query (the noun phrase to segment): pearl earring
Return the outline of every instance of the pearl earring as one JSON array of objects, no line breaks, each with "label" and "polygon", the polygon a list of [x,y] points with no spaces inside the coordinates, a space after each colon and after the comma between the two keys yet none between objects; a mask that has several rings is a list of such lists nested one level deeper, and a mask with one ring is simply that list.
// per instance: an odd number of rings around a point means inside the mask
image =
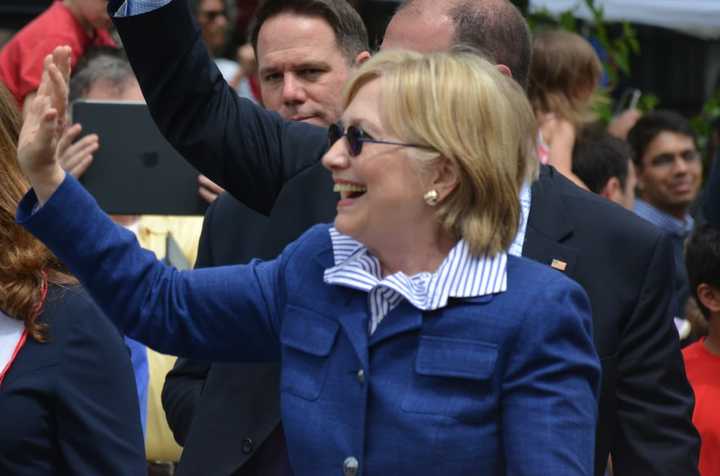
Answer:
[{"label": "pearl earring", "polygon": [[437,205],[439,201],[439,195],[437,191],[438,190],[433,189],[429,191],[423,197],[425,201],[429,206],[433,207]]}]

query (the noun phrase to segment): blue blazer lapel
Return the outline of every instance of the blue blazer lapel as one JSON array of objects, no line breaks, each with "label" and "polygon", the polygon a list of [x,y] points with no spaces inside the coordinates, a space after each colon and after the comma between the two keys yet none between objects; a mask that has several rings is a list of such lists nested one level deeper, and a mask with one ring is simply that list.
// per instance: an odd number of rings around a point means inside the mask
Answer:
[{"label": "blue blazer lapel", "polygon": [[403,301],[385,317],[378,326],[376,330],[370,338],[369,345],[373,346],[384,340],[403,333],[418,330],[422,328],[423,318],[423,312],[416,308],[406,301]]},{"label": "blue blazer lapel", "polygon": [[[328,297],[322,302],[317,302],[317,308],[325,315],[336,319],[340,324],[346,336],[350,342],[357,356],[365,368],[369,368],[368,347],[368,306],[366,294],[352,289],[323,283],[323,285],[329,288]],[[314,257],[323,270],[333,266],[334,261],[331,247],[323,250]]]}]

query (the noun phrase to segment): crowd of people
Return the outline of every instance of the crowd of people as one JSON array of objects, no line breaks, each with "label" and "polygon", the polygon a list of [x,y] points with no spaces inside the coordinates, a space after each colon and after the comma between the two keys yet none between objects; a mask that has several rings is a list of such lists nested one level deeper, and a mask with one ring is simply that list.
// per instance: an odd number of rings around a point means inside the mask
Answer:
[{"label": "crowd of people", "polygon": [[[221,58],[229,6],[222,0],[59,0],[11,39],[0,54],[0,474],[205,475],[446,474],[668,475],[720,475],[720,451],[714,404],[720,392],[720,165],[704,159],[688,119],[672,111],[626,111],[606,128],[591,110],[602,75],[602,63],[586,38],[556,29],[531,33],[523,16],[509,0],[406,0],[391,17],[379,51],[371,53],[365,23],[347,0],[266,0],[259,5],[236,62]],[[71,122],[69,103],[84,100],[145,101],[162,135],[199,171],[198,194],[210,203],[205,217],[106,216],[77,180],[90,166],[104,139]],[[197,269],[181,272],[163,261],[171,241]]]}]

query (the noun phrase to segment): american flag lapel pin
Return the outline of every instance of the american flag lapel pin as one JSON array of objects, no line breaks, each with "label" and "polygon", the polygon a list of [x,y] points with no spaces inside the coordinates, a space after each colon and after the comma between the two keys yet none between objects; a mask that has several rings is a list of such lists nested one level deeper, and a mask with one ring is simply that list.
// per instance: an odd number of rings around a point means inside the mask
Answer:
[{"label": "american flag lapel pin", "polygon": [[567,267],[567,263],[564,261],[557,259],[553,259],[551,263],[551,267],[560,271],[565,271]]}]

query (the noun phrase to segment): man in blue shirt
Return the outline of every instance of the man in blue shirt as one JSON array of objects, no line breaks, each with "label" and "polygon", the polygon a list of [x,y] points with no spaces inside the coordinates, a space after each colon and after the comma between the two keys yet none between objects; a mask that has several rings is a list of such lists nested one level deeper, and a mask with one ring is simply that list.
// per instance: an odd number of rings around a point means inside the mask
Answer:
[{"label": "man in blue shirt", "polygon": [[701,156],[697,150],[695,135],[688,121],[677,113],[670,111],[654,111],[642,117],[629,133],[628,140],[633,150],[633,158],[637,173],[638,198],[635,204],[635,213],[656,225],[672,237],[675,264],[675,295],[677,308],[676,317],[680,318],[684,316],[689,290],[683,255],[683,243],[694,227],[694,219],[689,213],[689,208],[696,198],[700,189],[702,174]]}]

